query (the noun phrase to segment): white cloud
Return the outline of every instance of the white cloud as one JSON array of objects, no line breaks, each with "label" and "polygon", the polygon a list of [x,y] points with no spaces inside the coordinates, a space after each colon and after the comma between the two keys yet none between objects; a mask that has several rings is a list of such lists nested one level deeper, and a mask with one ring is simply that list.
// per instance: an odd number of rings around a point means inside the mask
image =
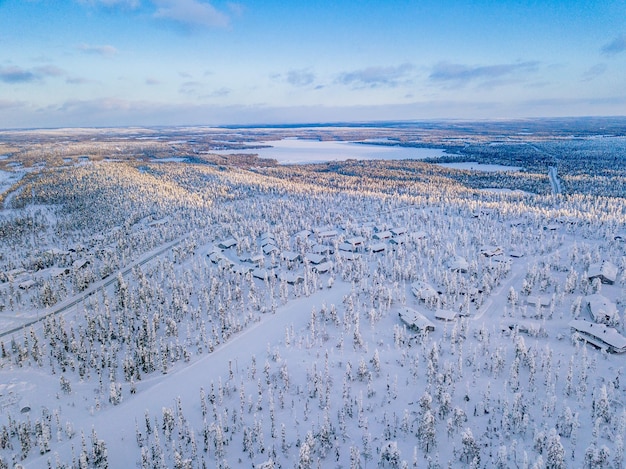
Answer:
[{"label": "white cloud", "polygon": [[140,4],[140,0],[79,0],[80,3],[87,4],[95,6],[100,5],[107,7],[111,7],[122,6],[130,8],[137,8]]},{"label": "white cloud", "polygon": [[154,0],[153,3],[158,7],[153,17],[173,21],[190,26],[217,27],[226,27],[229,23],[229,17],[225,14],[219,11],[209,3],[196,0]]},{"label": "white cloud", "polygon": [[106,57],[110,57],[115,55],[119,52],[116,48],[110,45],[98,45],[80,44],[77,48],[82,52],[88,54],[100,55]]}]

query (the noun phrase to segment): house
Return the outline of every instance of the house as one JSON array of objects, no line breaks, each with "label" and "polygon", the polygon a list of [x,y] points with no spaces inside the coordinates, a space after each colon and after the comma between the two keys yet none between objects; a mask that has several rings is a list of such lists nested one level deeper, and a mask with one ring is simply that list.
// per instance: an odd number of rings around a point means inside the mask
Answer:
[{"label": "house", "polygon": [[446,321],[451,321],[455,320],[458,316],[458,315],[455,311],[444,309],[437,309],[435,312],[435,318],[439,320]]},{"label": "house", "polygon": [[252,271],[254,268],[252,265],[248,264],[235,264],[232,269],[234,273],[242,275],[246,274]]},{"label": "house", "polygon": [[27,290],[36,285],[36,282],[32,279],[26,279],[19,283],[18,288],[22,290]]},{"label": "house", "polygon": [[373,253],[377,253],[384,252],[386,249],[386,244],[384,243],[376,243],[369,246],[369,250]]},{"label": "house", "polygon": [[305,256],[305,260],[314,265],[318,265],[326,261],[326,257],[320,254],[312,253],[306,253]]},{"label": "house", "polygon": [[415,297],[420,300],[426,301],[435,298],[439,296],[438,292],[430,285],[428,283],[421,281],[416,281],[411,284],[411,290]]},{"label": "house", "polygon": [[502,255],[504,254],[502,247],[498,246],[483,246],[480,251],[481,254],[486,257],[492,257]]},{"label": "house", "polygon": [[225,240],[218,243],[217,247],[223,250],[232,248],[233,247],[237,245],[237,241],[233,238],[230,238]]},{"label": "house", "polygon": [[273,272],[273,271],[267,269],[255,268],[252,272],[252,276],[258,279],[263,280],[267,280],[274,277],[275,276]]},{"label": "house", "polygon": [[594,321],[598,323],[610,324],[620,317],[616,305],[603,295],[597,293],[595,294],[589,295],[584,298],[584,304],[588,312]]},{"label": "house", "polygon": [[249,254],[245,256],[242,256],[241,261],[253,264],[261,265],[264,261],[264,256],[261,254]]},{"label": "house", "polygon": [[422,314],[415,310],[411,308],[405,307],[399,312],[399,316],[402,321],[406,324],[408,328],[414,330],[418,332],[426,331],[431,332],[435,330],[435,325]]},{"label": "house", "polygon": [[346,243],[350,244],[352,247],[352,251],[356,251],[363,247],[365,244],[366,240],[364,237],[360,236],[355,236],[357,237],[352,237],[348,239],[346,239]]},{"label": "house", "polygon": [[588,277],[591,282],[598,277],[603,284],[614,284],[617,278],[618,268],[614,264],[606,260],[601,262],[590,265],[588,272]]},{"label": "house", "polygon": [[312,267],[312,270],[318,273],[325,273],[329,272],[332,268],[333,264],[331,261],[327,261],[316,265]]},{"label": "house", "polygon": [[282,260],[288,263],[294,263],[298,262],[302,259],[301,258],[300,254],[297,253],[292,251],[283,251],[281,255]]},{"label": "house", "polygon": [[393,228],[390,230],[393,236],[401,236],[406,234],[407,232],[407,228],[405,227],[395,227],[397,228]]},{"label": "house", "polygon": [[303,241],[307,239],[310,235],[311,237],[312,232],[308,230],[302,230],[294,235],[294,239],[297,240]]},{"label": "house", "polygon": [[280,250],[273,244],[267,244],[262,247],[262,250],[265,255],[269,255],[273,253],[276,253]]},{"label": "house", "polygon": [[74,261],[72,265],[72,266],[74,270],[78,270],[87,267],[90,263],[90,261],[86,259],[79,259],[75,261]]},{"label": "house", "polygon": [[526,304],[538,308],[546,308],[551,306],[552,300],[552,296],[547,296],[538,295],[534,296],[529,296],[526,300]]},{"label": "house", "polygon": [[390,231],[380,231],[382,232],[378,232],[374,233],[373,238],[373,239],[378,240],[383,240],[390,239],[392,236],[392,232]]},{"label": "house", "polygon": [[292,285],[296,284],[300,284],[304,282],[304,277],[302,274],[294,272],[281,272],[278,277],[281,282],[283,281],[287,283]]},{"label": "house", "polygon": [[324,241],[329,240],[338,236],[338,232],[337,231],[333,229],[334,230],[328,230],[322,231],[318,233],[318,238],[322,241]]},{"label": "house", "polygon": [[313,245],[310,249],[312,253],[323,255],[329,255],[334,253],[334,249],[332,247],[325,245],[319,244]]},{"label": "house", "polygon": [[401,235],[391,239],[389,242],[390,245],[394,246],[398,246],[406,243],[406,237],[405,235]]},{"label": "house", "polygon": [[342,244],[341,242],[338,246],[339,251],[348,252],[354,252],[355,250],[355,248],[350,243],[344,242]]},{"label": "house", "polygon": [[447,266],[450,270],[455,271],[462,273],[466,273],[469,268],[469,264],[465,258],[461,256],[455,256],[448,260]]},{"label": "house", "polygon": [[604,324],[599,324],[581,320],[572,320],[569,324],[573,332],[577,333],[581,339],[601,349],[615,353],[622,353],[626,352],[626,338],[615,329]]},{"label": "house", "polygon": [[352,261],[357,260],[359,257],[360,259],[361,254],[349,251],[347,252],[342,251],[340,254],[341,254],[341,258]]}]

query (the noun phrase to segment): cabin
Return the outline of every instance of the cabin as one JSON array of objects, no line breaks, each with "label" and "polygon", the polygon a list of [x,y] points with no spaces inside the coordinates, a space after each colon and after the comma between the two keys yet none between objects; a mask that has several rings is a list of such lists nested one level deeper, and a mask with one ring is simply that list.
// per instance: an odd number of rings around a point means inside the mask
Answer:
[{"label": "cabin", "polygon": [[297,241],[298,240],[303,241],[307,239],[312,235],[312,232],[308,230],[302,230],[294,235],[294,239]]},{"label": "cabin", "polygon": [[294,263],[298,262],[302,259],[301,258],[300,254],[297,253],[292,251],[283,251],[281,255],[282,260],[288,263]]},{"label": "cabin", "polygon": [[318,238],[322,241],[326,241],[334,238],[338,236],[338,232],[336,230],[332,229],[333,230],[325,230],[318,233]]},{"label": "cabin", "polygon": [[480,252],[483,256],[488,257],[500,256],[504,254],[502,247],[498,246],[483,246],[480,251]]},{"label": "cabin", "polygon": [[384,243],[376,243],[369,246],[369,250],[373,253],[377,253],[384,252],[386,249],[386,244]]},{"label": "cabin", "polygon": [[552,297],[544,295],[537,295],[535,296],[529,296],[526,300],[526,304],[533,307],[538,308],[547,308],[551,306],[552,302]]},{"label": "cabin", "polygon": [[415,310],[411,308],[405,307],[399,312],[399,316],[402,321],[406,324],[408,328],[417,332],[426,331],[431,332],[435,330],[435,325],[422,314]]},{"label": "cabin", "polygon": [[333,264],[331,261],[327,261],[316,265],[312,267],[312,270],[318,273],[328,273],[332,268]]},{"label": "cabin", "polygon": [[571,320],[569,325],[573,333],[577,333],[579,338],[587,342],[600,349],[615,353],[622,353],[626,352],[626,338],[615,329],[604,324],[599,324],[581,320]]},{"label": "cabin", "polygon": [[340,254],[341,258],[346,260],[353,261],[359,259],[361,256],[361,254],[349,251],[347,252],[342,251]]},{"label": "cabin", "polygon": [[606,260],[601,262],[590,265],[588,272],[588,277],[590,281],[592,281],[597,278],[604,284],[608,284],[613,285],[617,278],[618,268],[614,264]]},{"label": "cabin", "polygon": [[588,313],[595,322],[599,323],[610,324],[614,322],[619,318],[619,314],[616,305],[606,297],[597,293],[584,297],[584,304]]},{"label": "cabin", "polygon": [[397,228],[393,228],[390,230],[393,236],[401,236],[406,234],[407,232],[407,228],[405,227],[395,227]]},{"label": "cabin", "polygon": [[430,285],[428,283],[421,281],[416,281],[411,284],[411,290],[415,297],[420,300],[425,301],[435,298],[439,296],[438,292]]},{"label": "cabin", "polygon": [[281,282],[285,282],[292,285],[304,283],[304,277],[302,274],[294,272],[281,272],[278,277]]},{"label": "cabin", "polygon": [[264,261],[264,256],[261,254],[248,254],[250,255],[243,256],[241,257],[241,261],[253,264],[261,265]]},{"label": "cabin", "polygon": [[234,238],[230,238],[225,240],[218,243],[217,247],[223,250],[228,249],[229,249],[236,246],[237,242]]},{"label": "cabin", "polygon": [[331,246],[319,244],[315,244],[317,245],[312,246],[310,250],[312,253],[324,255],[329,255],[334,253],[334,249]]},{"label": "cabin", "polygon": [[454,321],[458,316],[457,312],[451,310],[445,309],[437,309],[435,312],[435,318],[442,321]]},{"label": "cabin", "polygon": [[395,237],[390,240],[389,239],[389,244],[395,247],[406,243],[406,237],[405,235],[401,235],[396,237]]},{"label": "cabin", "polygon": [[252,272],[253,277],[264,281],[274,277],[275,276],[273,272],[271,270],[259,268],[255,268]]},{"label": "cabin", "polygon": [[465,258],[461,256],[455,256],[449,259],[447,264],[449,269],[456,272],[465,273],[469,270],[469,264]]},{"label": "cabin", "polygon": [[383,231],[374,233],[373,238],[373,239],[378,240],[386,240],[392,238],[392,232],[387,230],[388,231]]},{"label": "cabin", "polygon": [[86,267],[90,264],[90,261],[85,259],[79,259],[75,261],[74,261],[72,265],[73,269],[76,270],[82,269]]},{"label": "cabin", "polygon": [[240,275],[244,275],[252,271],[254,268],[252,265],[248,264],[235,264],[232,269],[233,272]]},{"label": "cabin", "polygon": [[352,251],[356,251],[364,247],[366,240],[364,237],[360,236],[355,236],[357,237],[352,237],[346,240],[345,242],[352,246]]},{"label": "cabin", "polygon": [[305,260],[309,262],[310,264],[314,265],[318,265],[324,262],[327,260],[325,256],[320,254],[312,253],[311,254],[310,252],[305,254]]},{"label": "cabin", "polygon": [[267,244],[262,247],[262,250],[265,255],[270,255],[270,254],[279,252],[279,249],[273,244]]},{"label": "cabin", "polygon": [[27,290],[36,285],[36,282],[32,279],[26,279],[19,283],[18,288],[22,290]]},{"label": "cabin", "polygon": [[341,243],[339,243],[338,246],[339,251],[348,252],[355,252],[355,248],[349,243],[345,242]]}]

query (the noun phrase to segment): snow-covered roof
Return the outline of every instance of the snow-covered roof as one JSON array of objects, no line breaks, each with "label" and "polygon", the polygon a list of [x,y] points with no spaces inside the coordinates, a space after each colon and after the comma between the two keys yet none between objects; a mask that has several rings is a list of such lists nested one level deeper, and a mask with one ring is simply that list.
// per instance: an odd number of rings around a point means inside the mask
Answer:
[{"label": "snow-covered roof", "polygon": [[397,228],[393,228],[390,230],[391,232],[394,236],[398,236],[406,234],[408,230],[407,229],[406,227],[395,227]]},{"label": "snow-covered roof", "polygon": [[282,259],[289,262],[293,262],[296,261],[300,259],[300,254],[297,253],[292,251],[283,251],[281,255]]},{"label": "snow-covered roof", "polygon": [[595,294],[589,295],[584,298],[585,303],[594,321],[599,322],[610,322],[618,313],[616,305],[606,297],[600,294],[596,293]]},{"label": "snow-covered roof", "polygon": [[348,260],[354,260],[358,259],[361,255],[358,253],[353,252],[349,251],[343,251],[340,253],[342,258]]},{"label": "snow-covered roof", "polygon": [[221,249],[228,249],[237,245],[237,241],[233,238],[232,237],[218,243],[217,246]]},{"label": "snow-covered roof", "polygon": [[399,315],[402,321],[409,327],[418,331],[426,330],[429,331],[435,331],[435,325],[422,314],[415,310],[407,307],[400,310]]},{"label": "snow-covered roof", "polygon": [[379,243],[372,244],[369,246],[369,250],[373,253],[375,253],[382,252],[386,250],[386,244],[383,242]]},{"label": "snow-covered roof", "polygon": [[366,240],[364,237],[360,236],[356,236],[354,237],[353,237],[346,239],[346,243],[348,243],[353,246],[359,246],[364,244]]},{"label": "snow-covered roof", "polygon": [[333,265],[334,264],[330,261],[325,261],[327,262],[320,263],[313,267],[313,271],[314,270],[319,273],[325,273],[331,270]]},{"label": "snow-covered roof", "polygon": [[373,237],[375,239],[382,240],[391,238],[393,236],[391,232],[392,231],[382,231],[374,234]]},{"label": "snow-covered roof", "polygon": [[483,256],[487,257],[491,257],[499,255],[502,255],[504,252],[501,246],[483,246],[480,251]]},{"label": "snow-covered roof", "polygon": [[617,277],[618,269],[614,264],[607,260],[601,262],[590,265],[588,272],[588,277],[591,281],[595,278],[600,278],[602,283],[612,284],[616,282]]},{"label": "snow-covered roof", "polygon": [[569,326],[579,332],[584,339],[600,347],[612,352],[621,353],[626,352],[626,338],[615,329],[604,324],[599,324],[581,320],[571,320]]},{"label": "snow-covered roof", "polygon": [[290,284],[294,284],[301,283],[304,281],[304,277],[301,273],[293,272],[283,272],[279,273],[278,277],[280,281],[284,281]]},{"label": "snow-covered roof", "polygon": [[551,296],[543,295],[532,295],[527,297],[526,302],[528,305],[535,306],[544,307],[548,307],[550,306],[552,302],[552,298]]},{"label": "snow-covered roof", "polygon": [[461,256],[455,256],[449,259],[447,264],[450,270],[456,271],[465,272],[469,269],[469,264],[465,258]]},{"label": "snow-covered roof", "polygon": [[451,321],[456,319],[458,315],[455,311],[444,309],[437,309],[435,312],[435,318],[441,320],[447,321]]},{"label": "snow-covered roof", "polygon": [[305,254],[305,259],[311,263],[316,265],[326,261],[326,257],[320,254],[310,252]]},{"label": "snow-covered roof", "polygon": [[274,252],[278,252],[279,251],[277,247],[273,244],[267,244],[262,247],[262,249],[264,254],[267,255],[268,255]]},{"label": "snow-covered roof", "polygon": [[437,291],[429,284],[425,282],[421,281],[416,281],[411,284],[411,289],[413,294],[419,299],[423,300],[427,300],[431,298],[437,297],[438,295]]}]

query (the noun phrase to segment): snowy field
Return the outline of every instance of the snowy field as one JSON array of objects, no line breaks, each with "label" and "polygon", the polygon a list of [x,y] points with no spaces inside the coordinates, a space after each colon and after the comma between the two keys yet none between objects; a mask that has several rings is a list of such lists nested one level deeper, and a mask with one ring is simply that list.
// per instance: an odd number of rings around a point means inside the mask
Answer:
[{"label": "snowy field", "polygon": [[[0,222],[0,467],[137,468],[406,468],[624,468],[626,319],[626,207],[625,198],[567,193],[581,177],[560,168],[564,192],[551,194],[548,172],[493,172],[499,187],[467,187],[465,173],[415,161],[360,161],[328,166],[284,165],[252,168],[192,163],[175,154],[165,162],[111,160],[31,172],[31,178],[6,198]],[[323,142],[280,140],[286,145],[319,147]],[[332,143],[333,151],[365,145]]]}]

